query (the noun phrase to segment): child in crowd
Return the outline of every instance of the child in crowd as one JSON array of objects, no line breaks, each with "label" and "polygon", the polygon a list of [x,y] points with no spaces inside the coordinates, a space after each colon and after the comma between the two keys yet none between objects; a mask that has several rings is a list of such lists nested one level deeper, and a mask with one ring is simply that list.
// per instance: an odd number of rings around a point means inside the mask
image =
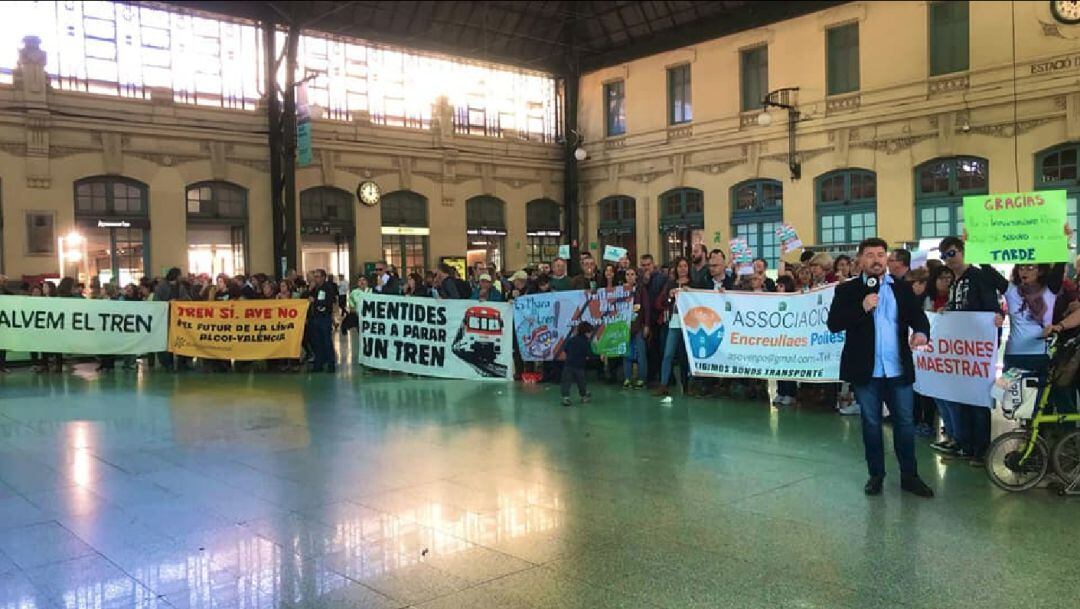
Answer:
[{"label": "child in crowd", "polygon": [[561,387],[562,402],[563,406],[571,406],[570,391],[573,384],[577,385],[582,404],[589,402],[590,397],[586,384],[586,364],[591,351],[591,335],[593,331],[592,325],[583,321],[577,326],[575,334],[564,342],[560,350],[566,356],[563,368]]}]

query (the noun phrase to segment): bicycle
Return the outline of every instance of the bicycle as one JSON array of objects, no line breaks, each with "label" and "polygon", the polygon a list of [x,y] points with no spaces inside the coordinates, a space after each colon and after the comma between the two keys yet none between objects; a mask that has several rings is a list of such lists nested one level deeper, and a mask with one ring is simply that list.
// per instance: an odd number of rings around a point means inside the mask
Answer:
[{"label": "bicycle", "polygon": [[[1066,375],[1075,375],[1075,368],[1069,365],[1080,346],[1080,337],[1075,337],[1058,346],[1058,338],[1055,334],[1048,341],[1048,351],[1051,355],[1051,363],[1043,381],[1012,368],[1002,379],[1016,377],[1005,391],[1000,385],[998,392],[1003,413],[1007,419],[1019,421],[1020,427],[996,437],[987,452],[985,466],[990,480],[1001,489],[1012,492],[1024,491],[1037,486],[1046,476],[1051,466],[1063,485],[1057,489],[1058,495],[1080,495],[1080,429],[1073,430],[1050,444],[1040,433],[1046,427],[1080,422],[1080,413],[1063,413],[1047,412],[1053,387]],[[1066,384],[1072,389],[1074,380],[1070,378]]]}]

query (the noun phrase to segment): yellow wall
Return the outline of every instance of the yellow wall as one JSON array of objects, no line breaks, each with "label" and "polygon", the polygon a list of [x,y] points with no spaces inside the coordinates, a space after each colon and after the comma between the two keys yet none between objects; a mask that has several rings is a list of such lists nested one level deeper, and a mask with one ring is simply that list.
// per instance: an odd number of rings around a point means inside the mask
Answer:
[{"label": "yellow wall", "polygon": [[[58,256],[27,254],[27,212],[55,213],[57,237],[75,230],[74,180],[108,173],[145,182],[149,189],[150,248],[148,274],[159,275],[169,266],[187,267],[186,186],[200,181],[225,180],[248,189],[248,272],[274,272],[269,165],[265,109],[247,112],[174,104],[169,91],[155,91],[152,100],[121,99],[56,90],[46,86],[43,67],[30,65],[17,72],[14,85],[0,85],[0,198],[4,223],[0,271],[17,280],[21,276],[58,272]],[[430,231],[427,265],[433,266],[441,256],[464,256],[466,244],[465,200],[478,195],[492,195],[504,200],[508,233],[504,267],[512,271],[526,264],[525,208],[528,201],[540,198],[562,199],[561,150],[557,145],[529,143],[521,140],[455,135],[449,125],[423,130],[379,127],[362,118],[352,122],[315,119],[313,132],[314,164],[297,171],[297,212],[300,191],[317,186],[334,186],[353,193],[361,180],[372,179],[387,193],[406,188],[427,197]],[[381,257],[381,210],[354,203],[356,231],[350,265],[353,275]],[[452,109],[443,107],[442,117],[451,116]]]},{"label": "yellow wall", "polygon": [[[806,244],[816,240],[814,178],[834,169],[861,168],[877,172],[878,233],[894,243],[915,238],[914,166],[939,156],[972,155],[989,159],[991,192],[1032,189],[1035,153],[1060,143],[1080,140],[1080,26],[1054,25],[1047,2],[970,2],[970,70],[942,77],[928,78],[928,2],[854,2],[798,18],[593,72],[582,77],[579,119],[589,155],[583,166],[583,231],[594,241],[598,231],[596,203],[609,194],[635,197],[638,209],[637,238],[639,253],[660,252],[656,197],[674,187],[698,187],[706,193],[705,232],[708,242],[720,230],[724,249],[730,236],[730,188],[750,177],[780,179],[784,188],[784,220],[793,224]],[[757,126],[755,113],[740,114],[739,50],[768,43],[770,90],[799,86],[797,104],[803,115],[798,125],[797,148],[802,164],[802,179],[791,181],[787,166],[787,116],[774,109],[772,126]],[[831,98],[825,95],[826,27],[853,22],[860,24],[860,92]],[[670,127],[666,124],[666,67],[685,62],[692,64],[693,122]],[[605,138],[603,83],[625,79],[626,135]],[[1069,67],[1036,75],[1030,65],[1054,59],[1069,59]],[[1016,74],[1018,135],[1013,137],[1013,78]],[[1013,59],[1013,10],[1015,14],[1015,63]]]}]

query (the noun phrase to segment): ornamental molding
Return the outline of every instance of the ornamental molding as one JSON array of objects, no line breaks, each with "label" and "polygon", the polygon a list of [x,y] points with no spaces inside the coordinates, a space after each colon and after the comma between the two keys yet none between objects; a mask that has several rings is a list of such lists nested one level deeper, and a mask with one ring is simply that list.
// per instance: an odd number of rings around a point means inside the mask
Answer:
[{"label": "ornamental molding", "polygon": [[99,153],[100,149],[85,147],[63,146],[50,146],[49,151],[49,157],[54,159],[59,158],[63,158],[79,154],[92,153]]},{"label": "ornamental molding", "polygon": [[689,138],[693,136],[693,125],[682,125],[684,126],[669,127],[667,130],[667,137],[668,141]]},{"label": "ornamental molding", "polygon": [[964,74],[959,76],[937,78],[928,82],[927,94],[931,97],[948,94],[959,91],[967,90],[970,86],[970,80],[969,75]]},{"label": "ornamental molding", "polygon": [[627,144],[625,137],[621,137],[617,139],[608,139],[604,141],[604,146],[605,150],[620,149],[625,148]]},{"label": "ornamental molding", "polygon": [[24,157],[26,156],[26,144],[18,142],[0,142],[0,150],[4,151],[15,156]]},{"label": "ornamental molding", "polygon": [[831,97],[826,99],[826,114],[832,114],[858,110],[861,104],[861,94],[857,93],[840,96]]},{"label": "ornamental molding", "polygon": [[127,152],[128,155],[152,162],[159,166],[170,167],[194,161],[204,160],[205,156],[144,152]]},{"label": "ornamental molding", "polygon": [[910,135],[905,135],[900,137],[876,139],[863,142],[852,143],[852,147],[859,148],[870,149],[883,152],[887,154],[893,154],[909,148],[922,141],[938,138],[937,132],[932,134]]},{"label": "ornamental molding", "polygon": [[250,168],[263,173],[270,173],[270,164],[269,160],[251,159],[235,159],[230,162]]},{"label": "ornamental molding", "polygon": [[970,132],[1000,138],[1009,138],[1026,133],[1040,126],[1060,120],[1060,117],[1044,117],[1044,118],[1021,121],[1015,124],[1011,123],[1003,123],[999,124],[974,126],[970,127]]},{"label": "ornamental molding", "polygon": [[732,168],[746,163],[746,158],[722,162],[700,164],[692,166],[688,166],[685,170],[714,175],[722,173]]}]

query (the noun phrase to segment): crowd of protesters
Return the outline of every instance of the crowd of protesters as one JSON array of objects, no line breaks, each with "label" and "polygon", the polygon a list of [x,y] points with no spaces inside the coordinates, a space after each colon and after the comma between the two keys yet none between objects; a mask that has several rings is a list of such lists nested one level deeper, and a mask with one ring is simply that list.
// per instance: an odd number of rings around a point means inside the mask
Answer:
[{"label": "crowd of protesters", "polygon": [[[127,301],[308,299],[311,303],[301,359],[251,363],[208,360],[198,363],[204,371],[253,370],[335,372],[338,359],[332,333],[358,331],[358,308],[365,292],[411,297],[503,302],[537,293],[622,287],[632,295],[634,315],[626,357],[598,359],[591,364],[604,382],[621,384],[627,390],[650,389],[667,403],[673,400],[672,389],[677,387],[687,397],[770,400],[767,382],[759,379],[703,379],[690,376],[675,297],[683,289],[759,292],[801,292],[860,277],[859,260],[846,255],[804,251],[797,262],[785,262],[772,274],[765,259],[754,259],[751,273],[741,275],[723,251],[696,244],[687,258],[679,257],[662,266],[649,254],[642,255],[634,265],[627,257],[615,262],[600,262],[589,252],[581,252],[571,275],[569,260],[560,259],[509,274],[480,262],[462,274],[446,263],[432,271],[398,270],[383,261],[375,265],[372,275],[357,277],[351,286],[343,276],[329,276],[320,269],[302,276],[291,270],[280,281],[263,274],[227,276],[185,275],[175,267],[163,277],[124,285],[76,282],[72,277],[13,287],[0,276],[0,294],[21,293],[36,297],[89,298]],[[1044,373],[1048,362],[1044,334],[1060,326],[1078,307],[1076,282],[1065,277],[1065,265],[1017,265],[1008,279],[990,267],[965,264],[963,239],[951,237],[940,242],[940,258],[912,270],[910,250],[896,249],[888,253],[887,269],[892,280],[908,283],[925,311],[991,311],[999,314],[999,324],[1007,316],[1012,331],[1005,347],[1005,364]],[[979,463],[990,441],[989,410],[984,408],[916,395],[914,413],[917,435],[938,440],[932,447],[940,451]],[[847,383],[812,384],[778,381],[771,401],[776,407],[819,404],[848,416],[861,412]],[[144,356],[98,357],[98,369],[135,368],[138,360],[173,372],[192,368],[191,359],[161,353]],[[562,381],[561,362],[523,363],[515,346],[516,379],[524,373],[540,374],[543,382]],[[31,353],[31,364],[38,373],[62,371],[65,354]],[[5,354],[0,351],[0,372],[5,370]]]}]

